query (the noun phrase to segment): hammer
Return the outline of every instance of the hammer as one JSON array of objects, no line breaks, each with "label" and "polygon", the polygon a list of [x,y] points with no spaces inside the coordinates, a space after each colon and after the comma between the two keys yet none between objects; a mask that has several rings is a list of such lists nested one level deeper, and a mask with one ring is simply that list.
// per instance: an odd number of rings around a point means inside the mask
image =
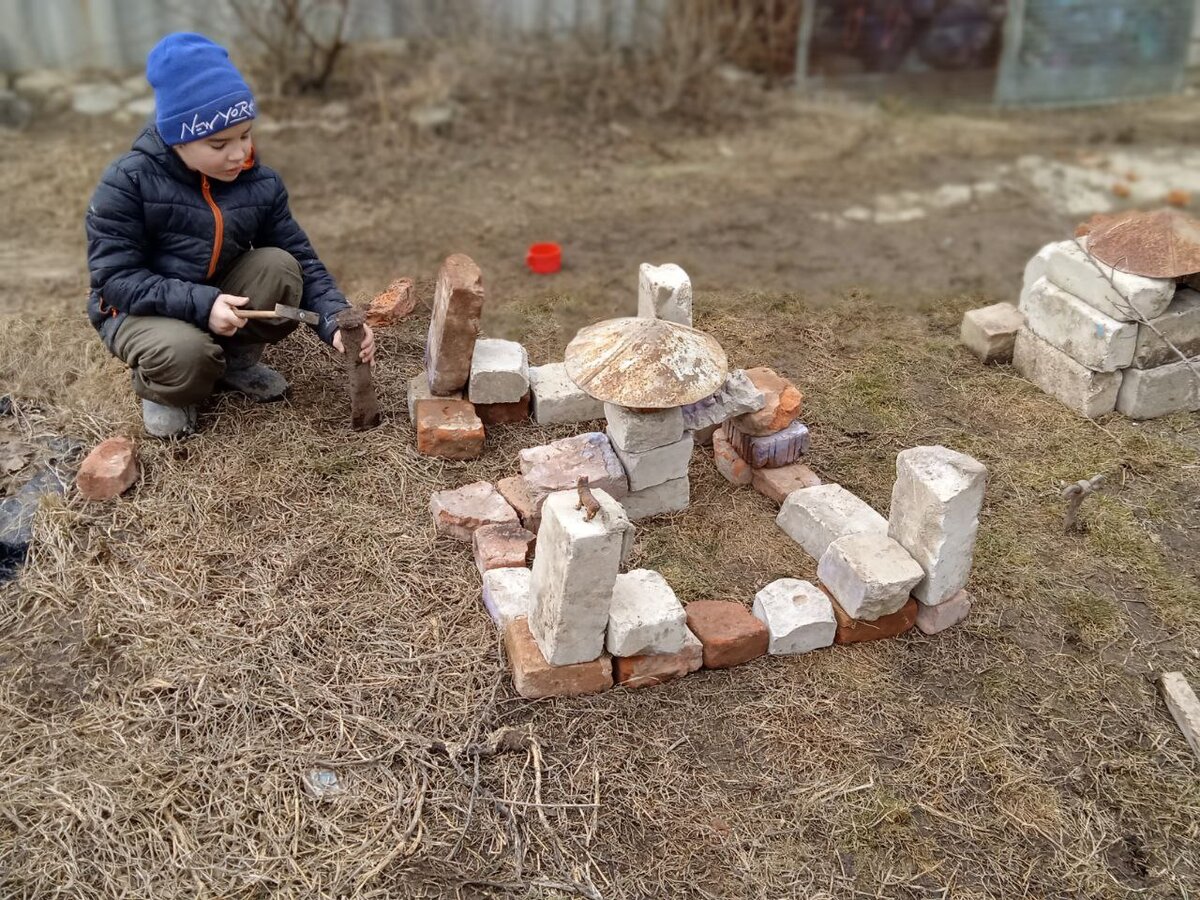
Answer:
[{"label": "hammer", "polygon": [[283,304],[276,304],[273,311],[261,310],[247,310],[231,306],[233,313],[240,318],[249,320],[288,319],[311,325],[316,325],[320,319],[316,313]]}]

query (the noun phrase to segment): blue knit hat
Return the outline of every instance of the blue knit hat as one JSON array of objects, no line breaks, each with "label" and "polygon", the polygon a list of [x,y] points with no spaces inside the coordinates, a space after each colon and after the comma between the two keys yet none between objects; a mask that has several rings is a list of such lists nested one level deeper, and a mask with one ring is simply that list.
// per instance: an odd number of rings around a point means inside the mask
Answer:
[{"label": "blue knit hat", "polygon": [[193,33],[174,33],[163,38],[150,52],[147,59],[147,78],[155,92],[156,126],[166,144],[175,145],[198,140],[237,124],[255,118],[256,111],[253,95],[224,48],[202,35]]}]

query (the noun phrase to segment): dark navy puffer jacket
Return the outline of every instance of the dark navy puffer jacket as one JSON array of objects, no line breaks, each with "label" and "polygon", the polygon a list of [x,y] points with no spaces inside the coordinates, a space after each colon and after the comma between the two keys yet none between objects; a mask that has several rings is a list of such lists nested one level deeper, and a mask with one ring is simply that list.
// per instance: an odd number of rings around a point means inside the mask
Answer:
[{"label": "dark navy puffer jacket", "polygon": [[299,262],[305,279],[301,307],[319,314],[318,333],[328,343],[336,330],[332,317],[348,304],[290,211],[283,179],[273,170],[255,161],[231,183],[209,179],[187,168],[150,125],[137,137],[132,149],[107,168],[93,196],[86,217],[90,278],[89,317],[108,347],[126,315],[165,316],[188,321],[204,331],[223,276],[244,253],[257,247],[276,247],[288,251]]}]

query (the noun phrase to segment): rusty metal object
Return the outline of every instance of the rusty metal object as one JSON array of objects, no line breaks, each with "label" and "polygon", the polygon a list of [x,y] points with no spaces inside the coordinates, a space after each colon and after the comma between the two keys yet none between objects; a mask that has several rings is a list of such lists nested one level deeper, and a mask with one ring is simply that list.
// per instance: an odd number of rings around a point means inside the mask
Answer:
[{"label": "rusty metal object", "polygon": [[1153,278],[1180,278],[1200,272],[1200,222],[1178,209],[1162,209],[1150,212],[1136,211],[1115,216],[1095,217],[1087,225],[1087,250],[1097,260],[1120,271]]},{"label": "rusty metal object", "polygon": [[595,399],[634,409],[657,410],[687,405],[711,395],[721,386],[728,374],[728,362],[725,352],[713,337],[690,327],[659,319],[631,317],[604,321],[582,329],[566,348],[565,358],[567,373],[578,387]]},{"label": "rusty metal object", "polygon": [[591,491],[589,485],[588,476],[580,476],[577,482],[577,486],[579,497],[579,501],[575,509],[585,509],[585,521],[591,521],[600,510],[600,505]]}]

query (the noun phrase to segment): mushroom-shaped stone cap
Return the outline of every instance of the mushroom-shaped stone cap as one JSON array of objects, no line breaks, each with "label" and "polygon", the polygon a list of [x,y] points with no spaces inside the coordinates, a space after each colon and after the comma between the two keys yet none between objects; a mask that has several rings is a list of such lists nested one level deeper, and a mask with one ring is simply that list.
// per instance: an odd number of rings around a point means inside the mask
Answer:
[{"label": "mushroom-shaped stone cap", "polygon": [[728,372],[727,355],[714,338],[693,328],[660,319],[629,317],[604,321],[582,329],[566,348],[565,362],[568,375],[583,391],[595,399],[634,409],[664,409],[686,405],[712,395],[726,379]]},{"label": "mushroom-shaped stone cap", "polygon": [[1139,211],[1095,217],[1081,228],[1087,235],[1087,251],[1099,261],[1120,271],[1155,278],[1179,278],[1200,272],[1200,222],[1180,210],[1163,209],[1151,212]]}]

